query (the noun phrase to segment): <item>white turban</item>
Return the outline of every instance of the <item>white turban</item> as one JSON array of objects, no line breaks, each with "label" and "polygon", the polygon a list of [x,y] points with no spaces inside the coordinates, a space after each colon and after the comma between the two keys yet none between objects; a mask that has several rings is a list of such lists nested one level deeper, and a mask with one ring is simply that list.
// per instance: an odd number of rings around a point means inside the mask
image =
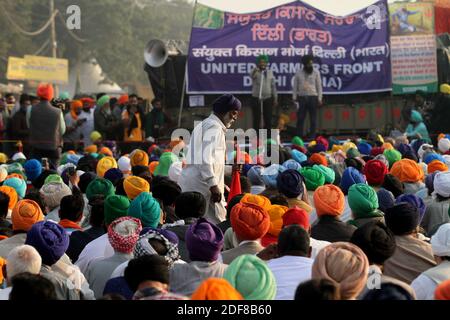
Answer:
[{"label": "white turban", "polygon": [[447,172],[440,172],[435,176],[433,186],[434,184],[434,193],[432,194],[437,194],[441,196],[446,198],[450,197],[450,171],[445,171]]},{"label": "white turban", "polygon": [[439,140],[438,145],[439,150],[443,153],[445,153],[449,151],[450,149],[450,140],[447,138],[443,138]]},{"label": "white turban", "polygon": [[121,173],[130,173],[132,169],[131,165],[131,161],[129,157],[127,156],[121,156],[118,160],[117,162],[119,170],[123,172]]},{"label": "white turban", "polygon": [[21,152],[17,152],[19,153],[15,153],[12,158],[13,161],[22,160],[26,160],[26,159],[25,155]]},{"label": "white turban", "polygon": [[182,163],[181,161],[177,161],[177,162],[172,163],[170,167],[169,166],[168,175],[169,179],[175,182],[178,182],[178,180],[181,174],[182,170]]},{"label": "white turban", "polygon": [[431,238],[431,244],[434,255],[441,257],[450,257],[450,223],[446,223],[446,224],[441,225],[437,231]]}]

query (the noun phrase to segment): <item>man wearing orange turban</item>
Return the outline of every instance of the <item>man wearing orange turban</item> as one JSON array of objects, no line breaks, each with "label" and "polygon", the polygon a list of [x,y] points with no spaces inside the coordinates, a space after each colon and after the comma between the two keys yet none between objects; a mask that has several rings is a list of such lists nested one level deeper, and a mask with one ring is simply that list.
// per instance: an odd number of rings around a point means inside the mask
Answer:
[{"label": "man wearing orange turban", "polygon": [[30,133],[30,142],[32,146],[31,158],[39,160],[44,157],[49,159],[49,162],[55,167],[60,157],[60,148],[63,144],[63,136],[66,131],[66,127],[63,113],[61,109],[52,106],[50,102],[53,98],[53,87],[49,84],[39,84],[37,91],[37,95],[41,101],[27,112],[26,119]]},{"label": "man wearing orange turban", "polygon": [[325,156],[319,153],[316,153],[312,154],[309,160],[309,162],[313,163],[314,164],[328,166],[328,162]]},{"label": "man wearing orange turban", "polygon": [[130,176],[124,179],[123,186],[128,198],[131,200],[135,199],[140,193],[145,192],[150,192],[150,186],[148,182],[144,179],[136,176]]},{"label": "man wearing orange turban", "polygon": [[25,199],[18,202],[14,208],[11,217],[12,227],[14,234],[13,236],[0,242],[0,256],[7,257],[10,251],[16,247],[25,244],[27,233],[35,223],[44,220],[44,216],[40,207],[34,200]]},{"label": "man wearing orange turban", "polygon": [[266,248],[269,244],[276,243],[278,239],[278,236],[282,228],[283,222],[282,216],[290,209],[288,207],[280,205],[271,205],[268,210],[267,209],[270,219],[270,226],[268,231],[265,236],[261,240],[261,244]]},{"label": "man wearing orange turban", "polygon": [[244,300],[241,294],[226,280],[222,278],[209,278],[201,283],[195,292],[191,295],[191,300]]},{"label": "man wearing orange turban", "polygon": [[439,160],[433,160],[428,164],[428,168],[427,170],[429,175],[433,173],[434,172],[439,171],[443,172],[448,171],[448,166]]},{"label": "man wearing orange turban", "polygon": [[18,195],[15,189],[9,186],[0,186],[0,192],[1,192],[5,194],[9,197],[8,212],[7,218],[10,218],[11,214],[12,211],[16,204],[18,200]]},{"label": "man wearing orange turban", "polygon": [[148,166],[149,164],[149,158],[148,154],[144,151],[139,149],[137,149],[130,153],[130,162],[132,167],[139,165],[144,166]]},{"label": "man wearing orange turban", "polygon": [[244,203],[240,202],[233,207],[230,217],[232,229],[235,233],[239,243],[238,247],[222,252],[222,259],[225,264],[230,264],[234,259],[243,254],[255,254],[263,249],[260,240],[268,231],[270,227],[270,218],[266,209],[256,204],[250,203]]},{"label": "man wearing orange turban", "polygon": [[331,242],[344,241],[349,241],[356,227],[345,223],[340,220],[339,217],[343,213],[345,205],[345,197],[340,188],[334,185],[324,185],[315,190],[314,197],[314,202],[317,215],[319,219],[316,225],[313,226],[311,230],[311,236],[318,240],[323,240]]},{"label": "man wearing orange turban", "polygon": [[390,171],[390,175],[391,174],[399,179],[403,183],[404,187],[404,194],[414,194],[421,190],[426,188],[426,187],[423,181],[424,179],[424,172],[421,166],[416,162],[412,160],[408,159],[403,159],[394,163]]},{"label": "man wearing orange turban", "polygon": [[85,120],[79,118],[82,111],[83,103],[79,100],[72,100],[70,112],[65,115],[66,131],[64,135],[64,143],[66,148],[71,149],[76,149],[75,144],[79,142],[81,138],[81,127]]}]

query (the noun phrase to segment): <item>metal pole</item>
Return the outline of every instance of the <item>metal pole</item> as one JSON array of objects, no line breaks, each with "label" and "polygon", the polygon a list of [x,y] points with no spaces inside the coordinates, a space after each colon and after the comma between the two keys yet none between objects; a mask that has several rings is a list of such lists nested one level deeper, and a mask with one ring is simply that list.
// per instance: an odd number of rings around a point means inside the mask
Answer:
[{"label": "metal pole", "polygon": [[[53,58],[57,58],[57,44],[56,37],[55,20],[56,16],[54,16],[51,21],[51,40],[52,52],[52,56]],[[54,12],[54,0],[49,0],[50,14],[50,16],[51,18]],[[57,85],[55,85],[55,96],[58,96],[59,94],[59,89]]]},{"label": "metal pole", "polygon": [[264,70],[262,70],[261,73],[261,79],[259,95],[260,109],[260,128],[261,130],[264,126],[263,108],[263,104],[262,93],[264,81]]},{"label": "metal pole", "polygon": [[180,104],[178,119],[178,128],[182,127],[181,126],[181,123],[183,107],[185,94],[186,81],[187,67],[187,58],[186,61],[185,70],[183,82],[181,99]]}]

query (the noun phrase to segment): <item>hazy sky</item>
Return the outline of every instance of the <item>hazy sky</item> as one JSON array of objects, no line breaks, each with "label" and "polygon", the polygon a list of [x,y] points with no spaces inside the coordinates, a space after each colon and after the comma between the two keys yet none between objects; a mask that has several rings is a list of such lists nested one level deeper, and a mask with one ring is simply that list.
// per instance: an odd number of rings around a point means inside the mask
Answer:
[{"label": "hazy sky", "polygon": [[[291,2],[293,0],[198,0],[198,2],[221,10],[239,13],[255,12],[267,9],[285,3]],[[302,0],[305,2],[323,11],[340,16],[349,14],[359,10],[377,1],[378,0]],[[389,0],[389,4],[395,0]]]}]

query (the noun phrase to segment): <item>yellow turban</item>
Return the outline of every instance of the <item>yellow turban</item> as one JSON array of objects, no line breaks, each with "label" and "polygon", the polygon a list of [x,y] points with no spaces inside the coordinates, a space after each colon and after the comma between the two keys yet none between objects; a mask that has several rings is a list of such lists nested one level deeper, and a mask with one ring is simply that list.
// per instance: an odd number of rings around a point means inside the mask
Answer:
[{"label": "yellow turban", "polygon": [[113,157],[107,156],[105,157],[104,157],[98,162],[96,172],[97,170],[97,175],[102,178],[104,177],[105,172],[112,168],[118,168],[117,162],[116,161]]},{"label": "yellow turban", "polygon": [[145,192],[150,192],[150,186],[148,182],[144,179],[136,176],[129,176],[124,180],[123,185],[125,191],[129,199],[132,200],[137,197],[140,193]]}]

